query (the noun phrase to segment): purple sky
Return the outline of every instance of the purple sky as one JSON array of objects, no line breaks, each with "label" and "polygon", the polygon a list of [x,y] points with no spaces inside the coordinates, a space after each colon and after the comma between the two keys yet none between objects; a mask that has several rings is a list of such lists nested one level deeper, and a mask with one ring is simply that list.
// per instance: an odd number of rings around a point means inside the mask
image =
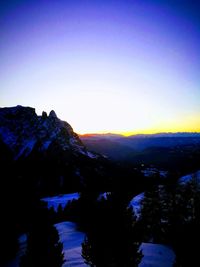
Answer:
[{"label": "purple sky", "polygon": [[67,1],[8,1],[0,2],[0,106],[12,106],[18,104],[35,107],[37,112],[55,110],[58,116],[72,124],[76,131],[83,133],[88,132],[136,132],[169,131],[200,131],[200,48],[200,5],[195,1],[174,0],[168,1],[116,1],[75,0]]}]

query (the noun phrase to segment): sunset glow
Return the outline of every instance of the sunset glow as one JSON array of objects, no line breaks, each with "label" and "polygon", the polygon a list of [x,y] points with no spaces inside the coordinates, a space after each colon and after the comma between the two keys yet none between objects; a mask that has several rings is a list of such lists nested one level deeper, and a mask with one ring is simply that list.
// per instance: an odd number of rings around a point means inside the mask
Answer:
[{"label": "sunset glow", "polygon": [[87,1],[76,0],[62,1],[34,1],[5,1],[0,10],[0,59],[0,107],[20,105],[35,107],[38,115],[44,110],[48,112],[52,109],[56,111],[58,117],[70,123],[77,133],[103,133],[112,132],[127,135],[138,133],[143,133],[193,131],[200,131],[200,78],[199,74],[200,64],[200,26],[199,5],[192,1],[130,1]]}]

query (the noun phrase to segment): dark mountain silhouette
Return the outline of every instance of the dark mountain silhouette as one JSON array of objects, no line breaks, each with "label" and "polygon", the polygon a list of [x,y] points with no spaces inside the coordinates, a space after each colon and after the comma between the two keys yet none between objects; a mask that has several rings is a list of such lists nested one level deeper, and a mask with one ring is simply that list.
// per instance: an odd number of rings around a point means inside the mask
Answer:
[{"label": "dark mountain silhouette", "polygon": [[81,186],[84,186],[84,181],[92,178],[96,180],[96,183],[105,177],[107,160],[99,154],[90,152],[84,145],[72,128],[68,123],[59,119],[53,110],[48,116],[44,111],[40,117],[36,114],[35,109],[30,107],[16,106],[17,107],[4,108],[0,108],[0,163],[6,172],[10,172],[10,179],[18,179],[23,186],[28,182],[31,186],[43,194],[48,194],[65,191],[66,192],[80,189]]},{"label": "dark mountain silhouette", "polygon": [[68,123],[57,118],[56,113],[52,110],[48,117],[45,111],[44,113],[43,111],[42,116],[37,116],[34,108],[18,106],[11,108],[0,108],[0,135],[1,139],[9,148],[12,152],[15,160],[21,157],[27,157],[35,150],[43,152],[50,150],[52,146],[56,144],[59,149],[63,151],[69,151],[75,155],[79,154],[83,155],[87,157],[97,158],[98,156],[89,152],[88,152],[76,133],[74,133],[72,127]]}]

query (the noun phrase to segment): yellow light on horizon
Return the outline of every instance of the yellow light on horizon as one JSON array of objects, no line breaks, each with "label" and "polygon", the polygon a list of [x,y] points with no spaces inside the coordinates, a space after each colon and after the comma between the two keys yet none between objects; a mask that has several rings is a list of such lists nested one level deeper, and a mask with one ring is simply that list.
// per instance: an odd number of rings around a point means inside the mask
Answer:
[{"label": "yellow light on horizon", "polygon": [[153,134],[166,132],[165,133],[187,132],[195,132],[200,133],[200,115],[196,115],[198,116],[188,116],[177,121],[175,119],[168,121],[165,124],[164,122],[160,123],[153,127],[140,128],[138,127],[134,129],[126,130],[107,129],[98,131],[77,131],[80,135],[93,133],[94,134],[106,134],[110,133],[115,134],[119,134],[124,136],[128,136],[138,134]]}]

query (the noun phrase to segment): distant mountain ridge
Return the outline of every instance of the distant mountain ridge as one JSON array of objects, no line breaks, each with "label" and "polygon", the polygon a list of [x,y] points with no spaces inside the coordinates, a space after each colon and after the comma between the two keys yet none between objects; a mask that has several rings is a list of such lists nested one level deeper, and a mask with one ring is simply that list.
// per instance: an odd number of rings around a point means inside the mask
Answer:
[{"label": "distant mountain ridge", "polygon": [[110,139],[123,138],[127,139],[132,138],[146,138],[153,137],[151,138],[166,137],[200,137],[200,132],[160,132],[162,133],[144,134],[135,134],[127,136],[125,136],[122,134],[107,133],[103,134],[94,133],[80,134],[79,133],[80,138],[101,138]]},{"label": "distant mountain ridge", "polygon": [[146,134],[139,134],[128,136],[129,137],[145,137],[143,138],[150,137],[154,138],[163,137],[200,137],[200,133],[198,132],[174,132],[176,133],[170,132],[160,132],[162,133]]},{"label": "distant mountain ridge", "polygon": [[[108,134],[96,134],[84,135],[80,136],[80,138],[87,148],[93,151],[101,153],[107,156],[111,159],[119,161],[140,162],[143,164],[147,162],[146,159],[148,156],[148,163],[153,163],[160,158],[163,158],[167,163],[167,154],[171,158],[174,153],[181,158],[184,150],[184,155],[189,154],[189,151],[193,152],[198,153],[200,146],[200,133],[194,132],[195,133],[187,132],[179,132],[177,133],[168,133],[146,134],[139,134],[125,137],[127,136]],[[152,161],[155,156],[156,160]]]}]

